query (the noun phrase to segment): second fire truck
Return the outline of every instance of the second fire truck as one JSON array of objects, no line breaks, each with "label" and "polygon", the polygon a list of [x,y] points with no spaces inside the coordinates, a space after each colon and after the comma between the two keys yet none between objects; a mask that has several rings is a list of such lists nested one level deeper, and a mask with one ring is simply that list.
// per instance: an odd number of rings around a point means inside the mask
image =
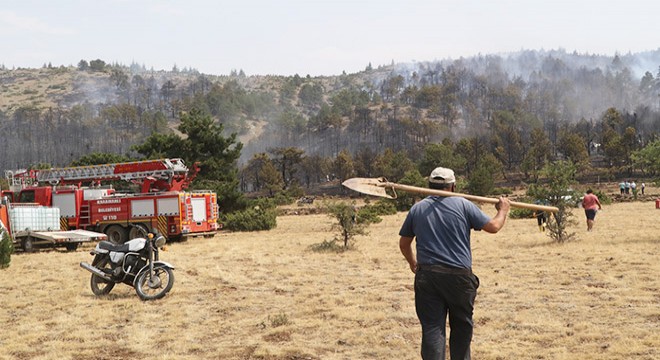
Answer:
[{"label": "second fire truck", "polygon": [[[119,243],[140,236],[140,231],[131,225],[136,225],[148,231],[156,231],[171,239],[182,239],[199,236],[212,237],[219,230],[217,196],[213,191],[185,191],[197,172],[196,166],[191,174],[182,159],[161,159],[133,162],[36,170],[7,171],[6,176],[10,183],[11,191],[3,191],[3,196],[7,196],[13,203],[34,203],[48,207],[57,207],[60,211],[60,230],[82,229],[106,233],[109,240]],[[100,183],[117,180],[129,181],[141,185],[141,190],[136,193],[120,193],[111,187]]]}]

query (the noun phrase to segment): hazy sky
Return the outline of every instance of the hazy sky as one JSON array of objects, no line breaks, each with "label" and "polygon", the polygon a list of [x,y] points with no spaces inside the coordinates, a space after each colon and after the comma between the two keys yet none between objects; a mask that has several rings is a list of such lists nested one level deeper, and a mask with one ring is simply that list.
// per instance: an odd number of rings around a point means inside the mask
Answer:
[{"label": "hazy sky", "polygon": [[244,70],[247,75],[267,74],[290,75],[334,75],[361,71],[370,63],[375,67],[396,62],[428,61],[522,50],[561,49],[582,53],[611,55],[658,49],[660,45],[660,0],[607,1],[603,0],[556,0],[546,1],[524,0],[334,0],[233,0],[0,0],[0,63],[8,67],[40,67],[44,64],[75,65],[81,60],[101,59],[109,63],[142,64],[149,68],[170,70],[174,66],[192,68],[208,74],[228,74],[232,70]]}]

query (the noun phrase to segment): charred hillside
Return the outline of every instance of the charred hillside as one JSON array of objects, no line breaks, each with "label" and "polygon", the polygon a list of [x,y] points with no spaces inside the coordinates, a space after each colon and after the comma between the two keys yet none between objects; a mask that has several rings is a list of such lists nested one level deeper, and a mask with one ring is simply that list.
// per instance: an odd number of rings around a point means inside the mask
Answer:
[{"label": "charred hillside", "polygon": [[179,113],[197,108],[213,116],[228,133],[237,133],[244,146],[241,162],[246,163],[256,154],[275,148],[297,147],[310,156],[335,157],[344,149],[353,154],[368,152],[379,154],[388,149],[413,159],[422,157],[425,145],[444,141],[455,144],[462,139],[472,139],[496,156],[506,169],[520,169],[524,152],[533,141],[534,130],[541,131],[549,140],[553,156],[568,157],[566,130],[579,135],[579,142],[588,153],[604,141],[602,127],[614,110],[617,117],[611,127],[622,136],[630,126],[634,129],[635,147],[655,139],[660,130],[658,69],[660,65],[660,50],[611,57],[558,51],[524,51],[517,53],[373,67],[369,64],[363,72],[329,77],[291,76],[248,76],[241,71],[225,75],[202,74],[192,69],[153,71],[137,65],[107,64],[101,60],[81,61],[77,66],[61,67],[44,66],[40,69],[0,69],[0,140],[4,156],[0,157],[0,171],[42,163],[63,167],[86,153],[103,152],[132,155],[131,147],[152,134],[176,131]]}]

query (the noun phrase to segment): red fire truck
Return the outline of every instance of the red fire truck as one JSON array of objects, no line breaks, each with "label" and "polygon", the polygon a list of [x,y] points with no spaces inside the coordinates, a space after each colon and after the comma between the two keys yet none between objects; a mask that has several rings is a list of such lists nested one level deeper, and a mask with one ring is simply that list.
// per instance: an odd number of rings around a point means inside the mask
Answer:
[{"label": "red fire truck", "polygon": [[[122,243],[129,239],[139,236],[139,231],[130,225],[137,225],[148,231],[157,231],[171,239],[177,239],[200,236],[211,237],[219,230],[217,196],[213,191],[185,191],[199,169],[196,165],[191,173],[181,159],[160,159],[134,162],[37,170],[6,171],[6,176],[10,183],[11,190],[2,192],[12,203],[34,203],[48,207],[57,207],[60,211],[60,230],[81,229],[106,233],[111,241]],[[133,182],[141,185],[141,191],[136,193],[120,193],[111,187],[100,183],[108,180],[121,180]]]}]

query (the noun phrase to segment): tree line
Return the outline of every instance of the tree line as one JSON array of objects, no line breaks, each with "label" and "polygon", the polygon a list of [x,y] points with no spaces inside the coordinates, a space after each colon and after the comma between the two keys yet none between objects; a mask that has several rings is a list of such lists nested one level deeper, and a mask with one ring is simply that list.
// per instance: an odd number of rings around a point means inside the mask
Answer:
[{"label": "tree line", "polygon": [[[341,179],[352,174],[365,177],[384,176],[393,181],[403,178],[408,170],[416,169],[422,176],[439,164],[451,167],[467,179],[476,177],[513,182],[536,181],[545,163],[566,159],[578,165],[581,177],[597,176],[607,179],[625,176],[654,176],[658,171],[652,157],[660,126],[658,100],[660,77],[647,71],[640,79],[635,76],[633,56],[597,57],[557,52],[524,52],[513,58],[487,56],[403,66],[367,67],[364,72],[328,77],[246,76],[242,70],[226,76],[208,76],[189,69],[158,72],[133,64],[128,67],[99,60],[81,61],[76,68],[52,69],[71,72],[74,86],[70,102],[46,109],[26,103],[11,112],[0,112],[0,140],[6,155],[0,159],[0,169],[12,169],[42,162],[63,167],[89,153],[113,153],[132,157],[145,155],[134,150],[148,139],[173,142],[185,117],[193,113],[209,117],[214,125],[221,125],[223,137],[247,135],[260,123],[262,131],[243,145],[236,163],[239,190],[272,192],[297,186],[307,188],[331,179]],[[83,80],[89,72],[96,75],[93,92]],[[87,93],[101,94],[94,102]]]}]

